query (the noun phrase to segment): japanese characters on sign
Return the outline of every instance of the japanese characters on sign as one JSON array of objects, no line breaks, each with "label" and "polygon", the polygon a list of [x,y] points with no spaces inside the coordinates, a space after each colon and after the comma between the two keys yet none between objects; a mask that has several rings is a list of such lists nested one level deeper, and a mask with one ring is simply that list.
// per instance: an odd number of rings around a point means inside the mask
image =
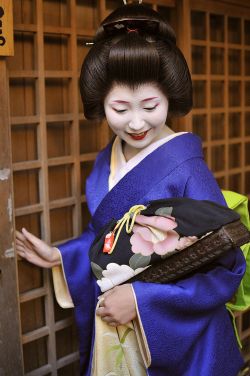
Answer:
[{"label": "japanese characters on sign", "polygon": [[12,5],[12,1],[10,0],[0,0],[0,56],[10,56],[14,54],[13,35],[13,20]]}]

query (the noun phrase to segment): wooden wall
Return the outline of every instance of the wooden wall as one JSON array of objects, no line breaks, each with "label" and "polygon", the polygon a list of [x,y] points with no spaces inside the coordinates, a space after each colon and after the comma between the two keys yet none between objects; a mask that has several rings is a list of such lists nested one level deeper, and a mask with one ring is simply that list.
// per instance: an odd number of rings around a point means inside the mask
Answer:
[{"label": "wooden wall", "polygon": [[[46,241],[54,245],[77,236],[85,226],[89,218],[86,203],[84,185],[98,151],[109,141],[110,133],[105,123],[89,122],[84,118],[78,90],[78,77],[82,61],[88,49],[84,43],[91,40],[98,22],[123,2],[112,0],[14,0],[15,56],[8,59],[11,140],[14,189],[14,204],[16,228],[24,227]],[[243,5],[228,5],[226,1],[184,0],[156,0],[146,3],[160,11],[177,31],[178,41],[190,65],[194,82],[194,109],[191,115],[171,123],[175,130],[188,130],[198,134],[203,140],[206,158],[221,187],[250,195],[250,8]],[[18,265],[24,372],[30,376],[53,375],[78,375],[77,339],[71,310],[63,310],[59,308],[54,298],[50,272],[35,267],[20,259]],[[237,320],[244,346],[244,355],[250,359],[250,314],[239,315]]]},{"label": "wooden wall", "polygon": [[[244,2],[247,7],[239,6],[238,2],[222,2],[193,0],[191,4],[191,34],[190,43],[192,76],[194,84],[194,109],[192,113],[192,131],[202,137],[207,163],[214,173],[221,188],[232,190],[250,196],[250,3]],[[237,323],[243,346],[242,350],[246,359],[250,359],[250,311],[237,316]]]}]

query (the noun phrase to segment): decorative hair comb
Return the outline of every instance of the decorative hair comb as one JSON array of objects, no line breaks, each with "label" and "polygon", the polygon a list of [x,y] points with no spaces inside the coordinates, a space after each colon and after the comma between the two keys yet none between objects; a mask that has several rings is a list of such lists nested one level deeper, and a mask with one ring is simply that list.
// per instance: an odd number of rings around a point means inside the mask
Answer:
[{"label": "decorative hair comb", "polygon": [[133,31],[140,32],[144,32],[146,31],[151,34],[157,34],[159,29],[159,21],[155,20],[150,20],[146,18],[137,17],[139,18],[134,17],[133,19],[129,18],[120,19],[119,21],[105,23],[104,22],[103,27],[106,33],[109,34],[113,35],[115,31],[117,33],[122,33],[126,32],[128,33]]},{"label": "decorative hair comb", "polygon": [[[127,5],[127,0],[123,0],[124,5]],[[141,4],[142,2],[142,0],[138,0],[138,3]]]},{"label": "decorative hair comb", "polygon": [[[146,18],[142,18],[138,17],[138,19],[136,16],[131,19],[132,18],[125,18],[118,21],[105,23],[102,25],[107,34],[112,34],[115,32],[113,31],[124,33],[124,32],[129,33],[134,32],[139,33],[140,30],[146,30],[152,33],[156,33],[158,32],[159,22],[155,20],[150,20]],[[86,42],[85,45],[88,46],[92,46],[95,42]],[[128,5],[127,0],[123,0],[124,5]],[[138,4],[142,4],[142,0],[138,0]]]}]

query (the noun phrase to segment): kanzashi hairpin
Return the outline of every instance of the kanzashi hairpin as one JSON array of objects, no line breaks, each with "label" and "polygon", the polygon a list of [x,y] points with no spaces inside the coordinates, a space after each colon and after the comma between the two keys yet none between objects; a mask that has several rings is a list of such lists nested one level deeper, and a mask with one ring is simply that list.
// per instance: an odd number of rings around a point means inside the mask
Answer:
[{"label": "kanzashi hairpin", "polygon": [[137,28],[133,29],[132,29],[128,27],[127,28],[127,33],[131,33],[134,32],[138,33],[138,29]]},{"label": "kanzashi hairpin", "polygon": [[[127,0],[123,0],[124,5],[127,5]],[[142,0],[138,0],[138,3],[141,4],[142,2]]]}]

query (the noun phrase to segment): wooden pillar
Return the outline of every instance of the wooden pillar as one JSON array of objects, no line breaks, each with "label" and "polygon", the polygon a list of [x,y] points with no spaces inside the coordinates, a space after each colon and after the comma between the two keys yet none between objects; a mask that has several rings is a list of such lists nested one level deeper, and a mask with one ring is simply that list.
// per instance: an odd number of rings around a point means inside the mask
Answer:
[{"label": "wooden pillar", "polygon": [[8,83],[6,65],[6,60],[5,56],[13,54],[13,29],[12,22],[11,2],[0,0],[0,28],[1,32],[0,45],[0,73],[0,91],[1,95],[0,108],[0,213],[0,227],[1,231],[0,240],[0,341],[0,376],[19,376],[23,375],[22,354],[20,335],[20,320],[18,294],[17,273],[17,268],[14,250],[14,231],[13,208],[11,161],[10,123],[9,118],[9,106]]},{"label": "wooden pillar", "polygon": [[0,227],[1,231],[0,252],[0,352],[0,376],[22,376],[22,355],[20,337],[20,322],[17,277],[17,270],[16,259],[14,253],[14,231],[12,181],[11,166],[11,151],[10,130],[9,113],[8,90],[6,66],[5,58],[0,57],[0,92],[5,94],[1,95],[0,108],[0,198]]}]

